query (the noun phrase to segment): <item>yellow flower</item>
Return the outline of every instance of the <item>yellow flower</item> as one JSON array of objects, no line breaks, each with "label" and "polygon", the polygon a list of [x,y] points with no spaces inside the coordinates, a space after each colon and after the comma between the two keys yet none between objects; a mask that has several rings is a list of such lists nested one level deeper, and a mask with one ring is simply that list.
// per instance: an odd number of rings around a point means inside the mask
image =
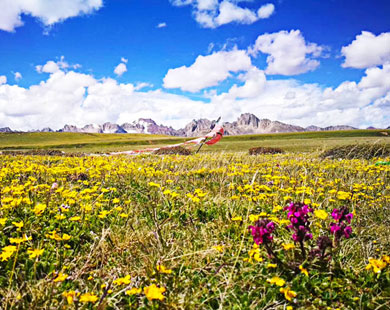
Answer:
[{"label": "yellow flower", "polygon": [[375,273],[380,273],[382,269],[384,269],[387,265],[386,261],[374,259],[373,258],[369,258],[369,263],[366,267],[366,270],[368,270],[372,268]]},{"label": "yellow flower", "polygon": [[34,207],[33,212],[36,213],[34,214],[38,216],[42,215],[42,214],[46,208],[46,205],[40,203],[38,204]]},{"label": "yellow flower", "polygon": [[66,280],[68,276],[69,275],[59,272],[57,276],[53,281],[54,282],[61,282]]},{"label": "yellow flower", "polygon": [[5,224],[7,220],[7,218],[0,218],[0,225],[5,225]]},{"label": "yellow flower", "polygon": [[284,250],[288,251],[286,250],[294,249],[295,247],[296,246],[292,243],[287,243],[289,244],[282,243],[282,245],[284,249]]},{"label": "yellow flower", "polygon": [[268,269],[272,268],[276,268],[278,266],[276,265],[278,264],[268,263],[266,267]]},{"label": "yellow flower", "polygon": [[125,293],[127,295],[131,295],[129,296],[139,294],[143,291],[142,290],[141,288],[133,288],[129,290],[126,290]]},{"label": "yellow flower", "polygon": [[29,258],[35,258],[43,254],[44,250],[45,249],[30,249],[28,250],[27,251],[28,255],[29,253]]},{"label": "yellow flower", "polygon": [[57,214],[56,216],[55,214],[55,219],[60,220],[64,219],[67,217],[65,215],[61,214]]},{"label": "yellow flower", "polygon": [[236,216],[238,217],[234,217],[233,216],[232,221],[242,221],[242,216]]},{"label": "yellow flower", "polygon": [[64,241],[69,240],[71,239],[71,236],[65,233],[62,235],[62,240],[66,240]]},{"label": "yellow flower", "polygon": [[390,256],[386,255],[383,255],[382,258],[382,260],[388,264],[390,264]]},{"label": "yellow flower", "polygon": [[217,246],[212,246],[213,249],[221,253],[223,253],[224,246],[222,245],[215,245]]},{"label": "yellow flower", "polygon": [[338,191],[337,194],[337,198],[340,200],[349,200],[352,196],[352,194],[348,192],[340,191]]},{"label": "yellow flower", "polygon": [[81,219],[81,217],[79,216],[74,216],[68,219],[71,221],[80,221]]},{"label": "yellow flower", "polygon": [[276,276],[272,277],[271,279],[267,279],[267,283],[268,282],[271,284],[276,284],[277,286],[281,286],[281,287],[285,285],[285,280],[282,279]]},{"label": "yellow flower", "polygon": [[19,232],[24,225],[24,222],[22,221],[18,222],[13,222],[11,223],[19,229],[17,229]]},{"label": "yellow flower", "polygon": [[316,210],[315,209],[314,214],[317,218],[324,220],[327,219],[328,215],[328,213],[326,211],[322,210]]},{"label": "yellow flower", "polygon": [[102,210],[98,216],[99,218],[103,219],[111,212],[104,210],[103,211]]},{"label": "yellow flower", "polygon": [[6,246],[2,248],[2,253],[0,255],[1,261],[7,261],[13,254],[13,253],[17,251],[17,247],[15,246],[9,245],[11,246]]},{"label": "yellow flower", "polygon": [[147,287],[144,287],[144,293],[148,300],[152,300],[157,299],[161,301],[166,297],[163,295],[162,294],[167,290],[163,287],[158,287],[154,284],[151,285]]},{"label": "yellow flower", "polygon": [[126,275],[125,277],[121,278],[119,278],[113,281],[113,284],[117,285],[130,284],[131,280],[131,279],[130,275]]},{"label": "yellow flower", "polygon": [[260,215],[256,215],[253,214],[249,215],[249,219],[251,222],[255,222],[259,219]]},{"label": "yellow flower", "polygon": [[158,188],[162,187],[158,184],[153,182],[149,182],[148,184],[150,187],[154,187]]},{"label": "yellow flower", "polygon": [[67,302],[69,305],[73,303],[74,301],[75,296],[76,298],[77,293],[75,291],[71,290],[72,291],[67,291],[66,293],[66,291],[62,293],[62,296],[66,298]]},{"label": "yellow flower", "polygon": [[302,273],[307,276],[309,275],[307,269],[306,269],[301,265],[300,264],[299,269],[301,272]]},{"label": "yellow flower", "polygon": [[127,218],[129,215],[125,213],[120,213],[119,216],[123,218]]},{"label": "yellow flower", "polygon": [[172,273],[172,270],[170,269],[166,269],[166,267],[162,265],[157,265],[156,269],[161,273],[170,274]]},{"label": "yellow flower", "polygon": [[99,299],[98,296],[95,295],[90,293],[85,293],[80,296],[80,302],[87,303],[89,302],[94,303]]},{"label": "yellow flower", "polygon": [[293,300],[291,299],[297,296],[297,293],[294,291],[293,291],[288,287],[284,288],[280,288],[280,292],[284,294],[285,298],[289,301]]},{"label": "yellow flower", "polygon": [[257,261],[258,262],[262,262],[263,260],[263,259],[260,255],[260,251],[259,247],[255,242],[252,249],[248,251],[249,258],[244,258],[244,262],[245,261],[252,263],[252,261],[253,259]]},{"label": "yellow flower", "polygon": [[21,243],[28,241],[32,239],[32,237],[28,237],[25,235],[24,234],[23,238],[10,238],[10,243],[20,244]]}]

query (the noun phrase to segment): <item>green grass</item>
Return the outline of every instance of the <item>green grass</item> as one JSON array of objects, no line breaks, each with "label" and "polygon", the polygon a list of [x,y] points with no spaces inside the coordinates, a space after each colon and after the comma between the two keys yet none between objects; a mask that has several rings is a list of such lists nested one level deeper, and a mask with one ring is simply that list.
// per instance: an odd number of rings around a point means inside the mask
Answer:
[{"label": "green grass", "polygon": [[[0,309],[64,309],[107,309],[187,309],[191,310],[244,309],[263,310],[390,309],[390,261],[380,267],[380,272],[366,269],[372,257],[380,261],[390,254],[390,166],[373,166],[368,160],[335,160],[318,158],[318,153],[249,156],[247,152],[221,152],[189,156],[95,156],[77,157],[35,156],[0,156]],[[292,231],[285,227],[289,224],[287,211],[282,209],[291,201],[308,203],[317,211],[322,211],[322,216],[310,213],[309,217],[312,239],[287,251],[282,244],[293,243]],[[351,222],[352,236],[337,241],[330,231],[333,209],[344,207],[355,214]],[[274,255],[262,243],[256,251],[253,238],[248,229],[259,218],[266,218],[276,223],[272,241],[269,245]],[[333,241],[322,256],[305,254],[316,253],[319,237],[327,236]],[[144,289],[154,284],[165,290],[161,300],[148,298]],[[296,293],[295,298],[287,298],[277,285],[270,283],[275,276],[286,282],[282,286]],[[141,291],[135,295],[125,294],[133,287]],[[43,252],[36,257],[30,257],[32,249]],[[94,296],[94,301],[82,300],[88,294]],[[127,283],[118,284],[118,279],[128,277]],[[161,265],[170,270],[167,274],[158,269]],[[300,264],[308,271],[307,276],[299,270]]]},{"label": "green grass", "polygon": [[[100,152],[121,151],[164,146],[183,142],[192,138],[175,137],[160,135],[136,134],[99,134],[77,133],[2,133],[0,136],[0,150],[20,150],[43,149],[56,149],[68,152]],[[261,134],[253,135],[225,136],[218,144],[211,146],[204,146],[201,152],[220,151],[246,151],[250,148],[260,146],[279,147],[287,151],[298,152],[306,152],[329,149],[329,148],[351,144],[360,144],[373,143],[390,144],[390,130],[353,130],[349,131],[312,132],[296,133]]]}]

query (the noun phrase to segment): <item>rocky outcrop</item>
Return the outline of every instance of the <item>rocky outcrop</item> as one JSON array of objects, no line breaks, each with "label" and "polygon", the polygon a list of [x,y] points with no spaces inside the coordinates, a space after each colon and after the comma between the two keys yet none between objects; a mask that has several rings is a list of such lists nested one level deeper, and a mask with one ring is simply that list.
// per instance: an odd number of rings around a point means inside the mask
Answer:
[{"label": "rocky outcrop", "polygon": [[312,125],[307,127],[306,126],[305,131],[311,132],[320,131],[324,130],[322,128],[314,125]]},{"label": "rocky outcrop", "polygon": [[2,133],[6,133],[13,132],[9,127],[2,127],[4,128],[0,128],[0,132]]},{"label": "rocky outcrop", "polygon": [[227,122],[223,124],[225,130],[225,134],[228,135],[256,134],[265,133],[295,132],[302,132],[306,130],[303,127],[286,124],[278,121],[272,121],[268,119],[259,119],[254,115],[249,113],[245,113],[240,116],[237,121],[230,123]]},{"label": "rocky outcrop", "polygon": [[[138,133],[175,136],[192,137],[196,137],[204,135],[208,133],[215,123],[215,121],[211,121],[207,119],[203,119],[193,120],[183,128],[177,130],[171,127],[159,125],[153,120],[149,118],[141,118],[136,121],[120,125],[113,123],[107,122],[102,125],[92,124],[88,124],[81,128],[71,125],[65,125],[59,132],[99,133]],[[263,134],[268,133],[302,132],[307,131],[324,131],[347,130],[353,130],[357,128],[344,125],[335,126],[331,126],[323,128],[312,125],[305,128],[298,126],[292,125],[277,121],[272,121],[268,119],[260,119],[252,113],[243,113],[236,121],[223,123],[225,135]],[[0,128],[0,132],[13,132],[9,127]],[[41,130],[47,132],[52,131],[49,127]],[[367,129],[374,129],[372,126]]]},{"label": "rocky outcrop", "polygon": [[330,131],[347,130],[354,130],[358,128],[356,128],[351,126],[343,125],[338,125],[336,126],[329,126],[322,129],[324,131]]},{"label": "rocky outcrop", "polygon": [[102,132],[105,133],[127,133],[122,127],[116,124],[110,123],[111,122],[107,122],[102,125]]},{"label": "rocky outcrop", "polygon": [[73,125],[68,125],[66,124],[63,128],[58,131],[61,132],[81,132],[79,128]]},{"label": "rocky outcrop", "polygon": [[53,131],[51,128],[47,127],[46,127],[42,129],[41,128],[40,132],[53,132]]}]

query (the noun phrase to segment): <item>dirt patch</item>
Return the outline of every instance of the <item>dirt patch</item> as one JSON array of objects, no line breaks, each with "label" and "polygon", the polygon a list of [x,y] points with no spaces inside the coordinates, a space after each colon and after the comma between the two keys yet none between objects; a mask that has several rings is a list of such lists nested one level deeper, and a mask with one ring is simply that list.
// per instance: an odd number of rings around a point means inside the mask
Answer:
[{"label": "dirt patch", "polygon": [[372,145],[366,144],[368,145],[349,145],[340,147],[336,147],[326,151],[321,154],[320,157],[325,158],[329,158],[333,159],[337,158],[348,159],[371,159],[375,157],[390,157],[390,146],[386,145]]},{"label": "dirt patch", "polygon": [[67,176],[67,180],[70,181],[71,181],[75,182],[80,180],[81,181],[85,181],[89,179],[88,175],[84,173],[77,173],[79,174],[75,173],[77,174],[72,174]]},{"label": "dirt patch", "polygon": [[191,155],[192,153],[191,151],[183,147],[179,146],[177,147],[165,148],[161,148],[153,152],[153,154],[162,155]]},{"label": "dirt patch", "polygon": [[254,155],[271,154],[279,154],[284,153],[284,150],[280,149],[281,148],[265,147],[257,147],[249,149],[249,155]]}]

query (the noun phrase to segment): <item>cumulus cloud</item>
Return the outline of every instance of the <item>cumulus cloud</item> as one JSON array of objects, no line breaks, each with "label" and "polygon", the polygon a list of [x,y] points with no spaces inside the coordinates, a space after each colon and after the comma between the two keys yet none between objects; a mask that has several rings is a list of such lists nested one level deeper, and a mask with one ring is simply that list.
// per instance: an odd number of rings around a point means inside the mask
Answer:
[{"label": "cumulus cloud", "polygon": [[254,56],[259,52],[270,55],[267,58],[267,63],[268,65],[265,71],[268,74],[295,75],[314,70],[319,66],[319,61],[312,59],[320,56],[324,48],[314,43],[307,43],[299,30],[291,30],[290,32],[286,31],[282,31],[275,33],[260,35],[253,46],[249,49],[249,53]]},{"label": "cumulus cloud", "polygon": [[259,18],[264,19],[268,18],[273,14],[275,10],[275,6],[271,3],[268,3],[259,8],[257,14]]},{"label": "cumulus cloud", "polygon": [[362,31],[361,35],[357,35],[354,41],[350,44],[341,48],[341,53],[345,58],[345,60],[341,67],[362,68],[367,68],[375,66],[384,64],[386,62],[390,62],[390,32],[384,32],[377,36],[370,32],[366,31]]},{"label": "cumulus cloud", "polygon": [[256,10],[239,6],[238,3],[243,1],[223,0],[224,1],[215,0],[171,0],[171,3],[176,6],[182,6],[191,5],[193,8],[193,14],[196,20],[202,27],[209,28],[215,28],[230,23],[251,24],[261,19],[269,18],[273,13],[275,9],[274,5],[270,3],[263,5],[256,12]]},{"label": "cumulus cloud", "polygon": [[54,73],[60,70],[60,68],[58,64],[56,62],[52,61],[48,61],[45,65],[37,65],[36,67],[36,71],[39,73]]},{"label": "cumulus cloud", "polygon": [[[112,78],[96,79],[91,75],[70,71],[60,70],[50,74],[49,78],[27,88],[6,84],[0,85],[0,127],[9,126],[14,129],[22,130],[39,129],[45,127],[56,129],[62,128],[63,124],[73,124],[79,126],[83,126],[88,123],[103,123],[107,121],[119,123],[130,122],[141,117],[150,117],[160,123],[168,123],[178,128],[184,125],[194,117],[198,118],[209,114],[210,108],[200,102],[191,100],[185,97],[167,93],[160,90],[143,91],[136,91],[146,85],[134,85],[130,83],[119,83]],[[5,78],[0,77],[0,81],[6,82]]]},{"label": "cumulus cloud", "polygon": [[146,88],[150,88],[154,86],[153,84],[146,82],[139,82],[134,86],[134,90],[140,90]]},{"label": "cumulus cloud", "polygon": [[169,69],[163,80],[165,88],[179,88],[184,91],[197,92],[202,89],[218,85],[222,81],[231,76],[231,72],[248,71],[251,67],[251,60],[244,50],[235,50],[229,51],[221,51],[205,56],[198,56],[193,64],[188,67],[184,66],[173,69]]},{"label": "cumulus cloud", "polygon": [[[216,83],[227,75],[235,73],[237,78],[235,83],[227,91],[211,90],[204,95],[205,101],[193,100],[185,96],[171,94],[161,89],[149,90],[146,82],[136,84],[120,83],[113,78],[96,79],[92,75],[76,72],[71,69],[60,68],[38,83],[27,88],[7,84],[6,76],[0,76],[0,127],[9,127],[19,130],[39,129],[44,127],[61,128],[65,123],[80,126],[90,123],[103,123],[108,121],[118,123],[130,122],[140,117],[151,118],[158,122],[180,128],[195,118],[215,118],[221,115],[225,121],[235,120],[240,113],[251,112],[262,118],[268,118],[302,126],[316,125],[323,126],[344,124],[362,128],[373,126],[381,128],[390,126],[390,63],[378,67],[366,69],[359,82],[345,81],[336,87],[324,88],[314,83],[302,83],[293,79],[267,80],[263,71],[251,64],[250,60],[244,51],[229,51],[223,51],[197,59],[193,65],[185,68],[194,76],[203,72],[202,79],[208,79],[211,71],[203,69],[202,62],[236,63],[231,67],[218,68],[216,77],[205,84]],[[203,85],[180,85],[192,89],[198,89]],[[227,62],[229,57],[236,61]]]},{"label": "cumulus cloud", "polygon": [[119,76],[123,75],[123,73],[127,72],[127,67],[125,63],[121,63],[119,64],[115,67],[114,72],[117,76]]},{"label": "cumulus cloud", "polygon": [[164,22],[160,23],[155,27],[158,28],[163,28],[167,27],[167,24]]},{"label": "cumulus cloud", "polygon": [[302,126],[316,125],[320,126],[341,125],[351,125],[357,127],[364,128],[371,126],[382,128],[390,126],[390,64],[386,64],[381,68],[371,68],[366,70],[365,74],[359,82],[346,81],[334,88],[323,88],[316,84],[303,84],[293,79],[283,80],[262,80],[254,89],[259,89],[251,96],[247,96],[247,91],[244,86],[253,80],[253,76],[247,75],[243,80],[243,86],[234,85],[225,93],[210,95],[211,105],[219,106],[224,117],[230,119],[236,117],[239,113],[250,112],[261,118],[268,118]]},{"label": "cumulus cloud", "polygon": [[20,81],[18,80],[22,79],[22,74],[19,72],[15,72],[14,74],[14,78],[16,81]]},{"label": "cumulus cloud", "polygon": [[2,0],[0,6],[0,30],[8,31],[10,32],[23,25],[21,14],[27,14],[38,19],[46,26],[50,26],[56,23],[61,22],[69,18],[84,14],[89,14],[101,8],[103,4],[103,0],[33,0],[35,1],[27,0]]},{"label": "cumulus cloud", "polygon": [[38,73],[54,73],[59,71],[60,70],[77,69],[81,68],[81,64],[74,64],[70,65],[67,61],[66,63],[65,59],[62,55],[58,61],[53,61],[51,60],[46,62],[46,64],[42,65],[37,65],[35,68]]},{"label": "cumulus cloud", "polygon": [[7,77],[3,75],[0,75],[0,85],[8,83],[7,82]]}]

